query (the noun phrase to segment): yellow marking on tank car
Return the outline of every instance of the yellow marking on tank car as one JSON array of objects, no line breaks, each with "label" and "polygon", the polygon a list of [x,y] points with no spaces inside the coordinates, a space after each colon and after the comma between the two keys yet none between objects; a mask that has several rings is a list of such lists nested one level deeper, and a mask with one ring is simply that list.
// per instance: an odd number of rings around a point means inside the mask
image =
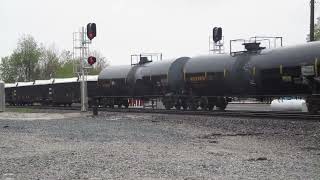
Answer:
[{"label": "yellow marking on tank car", "polygon": [[256,74],[256,67],[253,67],[253,73],[252,71],[254,77]]},{"label": "yellow marking on tank car", "polygon": [[290,76],[282,76],[282,80],[286,82],[292,82],[292,77]]},{"label": "yellow marking on tank car", "polygon": [[194,81],[205,81],[206,79],[206,77],[204,76],[194,76],[189,78],[191,79],[189,80]]},{"label": "yellow marking on tank car", "polygon": [[224,69],[224,79],[227,75],[227,71],[228,70]]}]

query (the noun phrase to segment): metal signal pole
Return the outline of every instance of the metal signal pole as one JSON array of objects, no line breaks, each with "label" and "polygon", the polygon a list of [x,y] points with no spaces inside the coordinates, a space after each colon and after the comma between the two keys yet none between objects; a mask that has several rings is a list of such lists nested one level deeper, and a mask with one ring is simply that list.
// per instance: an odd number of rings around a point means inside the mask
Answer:
[{"label": "metal signal pole", "polygon": [[[74,32],[73,35],[73,70],[78,76],[81,82],[80,88],[81,96],[81,111],[85,113],[88,109],[87,82],[87,73],[88,69],[92,68],[92,65],[96,62],[96,58],[92,56],[88,57],[89,51],[89,45],[91,44],[91,40],[95,37],[96,37],[96,24],[94,23],[89,23],[87,26],[87,30],[86,32],[84,27],[78,32]],[[91,66],[87,66],[85,62],[87,58],[88,62]]]},{"label": "metal signal pole", "polygon": [[314,25],[315,27],[314,22],[314,18],[315,4],[315,0],[311,0],[310,5],[311,5],[310,8],[311,6],[310,17],[310,42],[311,42],[315,40],[314,35]]},{"label": "metal signal pole", "polygon": [[86,112],[88,107],[87,89],[87,84],[85,80],[85,67],[84,63],[86,56],[87,47],[86,46],[87,42],[86,41],[84,27],[82,27],[81,36],[81,54],[80,59],[81,81],[81,110],[82,112]]}]

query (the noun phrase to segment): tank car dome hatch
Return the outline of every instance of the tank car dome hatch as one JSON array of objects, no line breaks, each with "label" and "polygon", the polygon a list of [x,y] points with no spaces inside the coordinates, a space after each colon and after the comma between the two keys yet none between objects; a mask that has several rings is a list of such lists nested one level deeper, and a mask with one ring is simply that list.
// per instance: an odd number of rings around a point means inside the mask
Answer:
[{"label": "tank car dome hatch", "polygon": [[118,66],[111,66],[107,67],[101,71],[98,77],[98,80],[118,79],[126,79],[132,67],[129,65],[122,65]]},{"label": "tank car dome hatch", "polygon": [[267,48],[265,47],[261,47],[260,44],[262,43],[255,42],[252,42],[248,43],[243,43],[243,45],[244,45],[246,50],[249,51],[257,51],[262,50]]},{"label": "tank car dome hatch", "polygon": [[161,75],[167,75],[170,65],[173,63],[174,59],[170,59],[170,60],[157,61],[148,63],[141,66],[141,68],[136,71],[136,80],[141,79],[144,77],[156,76]]},{"label": "tank car dome hatch", "polygon": [[74,78],[55,78],[53,82],[55,84],[67,83],[78,82],[78,78],[76,77],[72,77]]}]

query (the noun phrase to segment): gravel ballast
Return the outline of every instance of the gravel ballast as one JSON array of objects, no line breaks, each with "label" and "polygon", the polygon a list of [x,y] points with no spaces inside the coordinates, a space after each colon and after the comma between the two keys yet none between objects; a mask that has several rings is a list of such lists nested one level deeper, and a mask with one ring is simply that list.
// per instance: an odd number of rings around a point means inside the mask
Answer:
[{"label": "gravel ballast", "polygon": [[320,122],[312,121],[297,121],[269,119],[191,116],[151,114],[115,113],[101,112],[96,118],[87,113],[65,112],[19,113],[11,112],[7,113],[0,113],[0,179],[100,179],[252,179],[320,179]]}]

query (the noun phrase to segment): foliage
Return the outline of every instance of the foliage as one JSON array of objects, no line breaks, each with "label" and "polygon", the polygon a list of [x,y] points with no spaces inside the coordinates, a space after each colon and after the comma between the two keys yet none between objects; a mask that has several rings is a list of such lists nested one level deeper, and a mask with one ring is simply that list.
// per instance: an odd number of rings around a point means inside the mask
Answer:
[{"label": "foliage", "polygon": [[95,57],[96,57],[97,62],[93,65],[93,68],[89,70],[89,75],[98,75],[101,71],[102,70],[109,65],[108,64],[108,63],[105,57],[103,57],[101,53],[98,51],[94,51],[90,54]]},{"label": "foliage", "polygon": [[67,78],[74,77],[75,75],[73,71],[73,62],[71,61],[65,61],[67,62],[63,62],[62,65],[61,63],[59,69],[57,69],[55,77],[58,78]]},{"label": "foliage", "polygon": [[1,78],[7,82],[22,81],[29,81],[37,78],[40,76],[39,72],[39,68],[38,64],[41,53],[40,49],[37,44],[36,40],[31,36],[23,36],[18,42],[17,47],[14,51],[12,55],[9,57],[2,58],[2,61],[0,65],[1,73]]},{"label": "foliage", "polygon": [[53,44],[52,46],[48,48],[42,47],[42,52],[41,59],[39,62],[39,66],[41,67],[40,76],[43,79],[49,79],[53,77],[55,77],[57,71],[60,67],[58,52],[54,46]]},{"label": "foliage", "polygon": [[316,41],[320,41],[320,18],[319,16],[318,21],[315,25],[315,39]]},{"label": "foliage", "polygon": [[[16,48],[10,56],[5,57],[1,58],[0,67],[0,78],[6,82],[6,83],[10,83],[20,81],[33,81],[39,79],[61,78],[65,78],[72,77],[76,76],[73,69],[73,66],[76,61],[72,59],[72,55],[71,51],[63,50],[60,54],[54,44],[46,48],[44,45],[39,45],[31,35],[27,35],[20,38]],[[96,56],[97,61],[93,68],[88,70],[90,75],[97,75],[104,68],[108,65],[105,57],[103,57],[101,53],[97,51],[93,51],[90,55]]]},{"label": "foliage", "polygon": [[9,60],[12,58],[8,57],[3,57],[2,59],[1,57],[0,71],[0,75],[5,82],[14,82],[15,80],[16,75],[16,71],[13,70],[15,69],[10,67],[13,66],[12,62]]},{"label": "foliage", "polygon": [[34,109],[26,108],[13,108],[9,107],[11,108],[6,108],[6,111],[10,112],[23,113],[34,113],[35,112]]}]

